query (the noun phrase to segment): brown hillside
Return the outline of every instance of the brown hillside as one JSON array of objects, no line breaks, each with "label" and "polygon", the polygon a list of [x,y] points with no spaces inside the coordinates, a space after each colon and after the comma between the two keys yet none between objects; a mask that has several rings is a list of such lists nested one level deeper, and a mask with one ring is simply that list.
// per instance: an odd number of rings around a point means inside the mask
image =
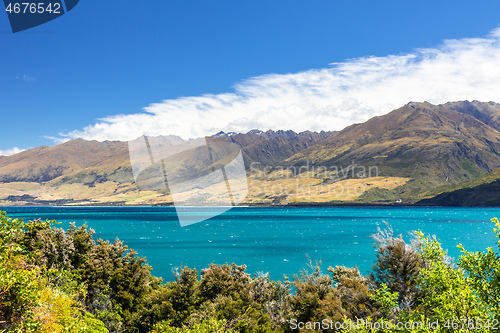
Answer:
[{"label": "brown hillside", "polygon": [[500,118],[500,105],[494,103],[466,102],[456,102],[437,106],[429,103],[410,103],[383,116],[373,118],[364,123],[350,126],[327,139],[289,158],[286,163],[294,165],[304,165],[308,163],[329,167],[334,166],[362,165],[366,167],[377,166],[381,176],[391,176],[408,177],[414,180],[407,186],[414,187],[412,191],[402,190],[397,195],[417,195],[425,190],[448,184],[454,184],[471,180],[500,166],[500,133],[497,129],[496,119]]}]

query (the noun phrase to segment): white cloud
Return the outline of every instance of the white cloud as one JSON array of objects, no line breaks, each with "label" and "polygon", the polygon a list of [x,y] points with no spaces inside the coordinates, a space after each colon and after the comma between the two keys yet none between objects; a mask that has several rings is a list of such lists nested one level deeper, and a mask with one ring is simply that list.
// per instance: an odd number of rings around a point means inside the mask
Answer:
[{"label": "white cloud", "polygon": [[8,156],[12,155],[25,151],[25,149],[21,149],[17,147],[13,147],[15,148],[4,150],[0,150],[0,156]]},{"label": "white cloud", "polygon": [[364,57],[331,64],[328,68],[311,70],[293,74],[270,74],[252,78],[237,84],[234,93],[212,94],[168,100],[145,107],[143,112],[129,115],[115,115],[100,119],[98,123],[73,132],[61,134],[58,142],[73,138],[100,140],[128,140],[144,135],[161,135],[172,134],[187,138],[213,134],[219,130],[243,132],[253,129],[291,129],[296,131],[313,130],[339,130],[353,123],[365,121],[371,117],[384,114],[411,101],[425,101],[436,103],[461,100],[500,101],[500,27],[485,37],[445,41],[437,48],[417,49],[413,53],[380,57]]},{"label": "white cloud", "polygon": [[28,82],[34,82],[36,79],[35,78],[28,75],[29,74],[25,74],[21,76],[16,76],[17,81],[18,80],[22,80]]}]

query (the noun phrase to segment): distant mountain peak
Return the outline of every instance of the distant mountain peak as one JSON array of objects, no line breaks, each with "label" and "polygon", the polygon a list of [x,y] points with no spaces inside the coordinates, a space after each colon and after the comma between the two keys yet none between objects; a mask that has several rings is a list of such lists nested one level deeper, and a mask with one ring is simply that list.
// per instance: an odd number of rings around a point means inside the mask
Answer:
[{"label": "distant mountain peak", "polygon": [[213,135],[215,137],[226,137],[229,135],[223,131],[221,131]]}]

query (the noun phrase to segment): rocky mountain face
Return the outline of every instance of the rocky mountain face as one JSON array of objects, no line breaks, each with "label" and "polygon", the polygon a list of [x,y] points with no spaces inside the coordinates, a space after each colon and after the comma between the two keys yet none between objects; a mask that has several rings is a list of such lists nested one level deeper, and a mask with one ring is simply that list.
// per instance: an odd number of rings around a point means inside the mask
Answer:
[{"label": "rocky mountain face", "polygon": [[318,133],[309,131],[298,133],[291,131],[272,131],[262,132],[254,130],[246,134],[236,134],[229,137],[227,141],[240,145],[242,149],[247,167],[253,162],[262,163],[260,164],[271,166],[278,164],[303,150],[308,148],[334,134],[336,132],[327,132],[323,131]]},{"label": "rocky mountain face", "polygon": [[[51,181],[59,184],[66,183],[98,183],[106,181],[127,182],[134,181],[130,162],[128,142],[110,141],[101,142],[78,139],[51,147],[44,146],[28,150],[18,154],[0,158],[0,183],[28,182],[43,183]],[[333,132],[309,132],[296,133],[292,131],[271,131],[263,132],[255,130],[245,134],[227,134],[222,132],[207,138],[207,142],[219,141],[235,143],[240,146],[247,163],[257,162],[267,165],[276,163],[330,136]],[[166,142],[178,144],[184,141],[180,138],[168,135]]]}]

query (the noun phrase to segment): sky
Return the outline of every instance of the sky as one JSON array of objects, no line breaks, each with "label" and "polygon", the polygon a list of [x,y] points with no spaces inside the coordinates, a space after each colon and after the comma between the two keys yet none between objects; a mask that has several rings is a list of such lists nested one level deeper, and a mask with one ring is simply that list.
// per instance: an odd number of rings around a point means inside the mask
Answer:
[{"label": "sky", "polygon": [[142,135],[174,134],[186,138],[214,134],[220,130],[242,132],[253,129],[334,130],[386,113],[411,101],[438,103],[460,100],[500,101],[500,2],[496,1],[358,0],[256,0],[110,1],[82,0],[73,10],[59,18],[38,27],[13,34],[6,13],[0,15],[0,156],[43,145],[49,146],[76,138],[95,140],[130,140]]}]

